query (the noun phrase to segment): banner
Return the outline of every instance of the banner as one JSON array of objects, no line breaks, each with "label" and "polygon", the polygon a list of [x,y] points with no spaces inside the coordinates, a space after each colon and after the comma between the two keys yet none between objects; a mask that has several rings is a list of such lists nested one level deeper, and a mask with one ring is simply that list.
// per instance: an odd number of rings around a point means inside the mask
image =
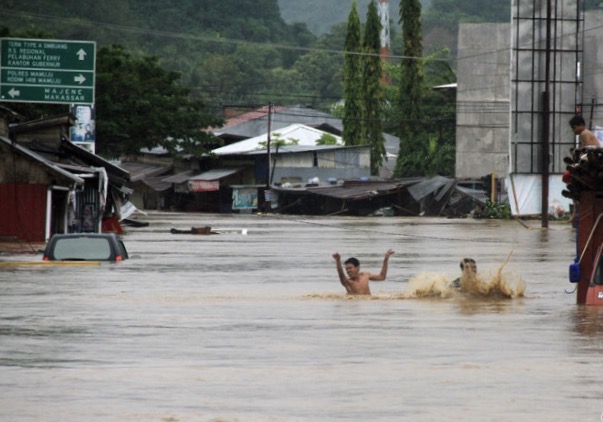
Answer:
[{"label": "banner", "polygon": [[233,196],[232,209],[258,209],[258,192],[257,188],[233,188]]},{"label": "banner", "polygon": [[71,111],[75,118],[75,124],[70,129],[70,141],[88,150],[93,153],[95,152],[95,114],[93,105],[75,104],[71,106]]}]

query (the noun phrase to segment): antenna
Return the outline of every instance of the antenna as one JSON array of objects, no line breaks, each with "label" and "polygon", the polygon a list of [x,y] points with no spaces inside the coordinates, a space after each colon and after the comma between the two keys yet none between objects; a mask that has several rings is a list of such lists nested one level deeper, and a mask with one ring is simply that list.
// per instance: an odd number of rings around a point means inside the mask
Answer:
[{"label": "antenna", "polygon": [[379,0],[378,11],[380,19],[381,27],[381,37],[380,35],[381,48],[380,53],[382,60],[386,60],[391,54],[390,32],[390,28],[389,24],[390,20],[389,15],[389,0]]}]

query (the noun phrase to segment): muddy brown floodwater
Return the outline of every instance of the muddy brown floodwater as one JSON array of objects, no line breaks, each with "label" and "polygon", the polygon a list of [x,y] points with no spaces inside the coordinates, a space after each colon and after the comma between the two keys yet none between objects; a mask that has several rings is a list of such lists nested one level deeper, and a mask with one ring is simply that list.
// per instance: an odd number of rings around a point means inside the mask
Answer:
[{"label": "muddy brown floodwater", "polygon": [[[124,239],[132,258],[126,262],[89,267],[0,266],[0,421],[209,421],[213,422],[256,421],[600,421],[603,407],[600,376],[603,370],[603,309],[577,306],[566,274],[575,254],[574,231],[566,223],[554,223],[544,231],[535,220],[528,229],[517,222],[384,217],[359,218],[262,215],[214,215],[153,212],[138,218],[151,224],[147,227],[127,229]],[[364,270],[378,272],[386,249],[394,248],[387,281],[371,283],[372,297],[348,297],[338,282],[332,253],[358,257]],[[449,282],[460,275],[459,261],[465,257],[476,258],[479,278],[466,285],[469,293],[449,288]],[[207,225],[221,234],[197,235],[169,232]],[[0,256],[3,261],[39,260],[39,256]]]}]

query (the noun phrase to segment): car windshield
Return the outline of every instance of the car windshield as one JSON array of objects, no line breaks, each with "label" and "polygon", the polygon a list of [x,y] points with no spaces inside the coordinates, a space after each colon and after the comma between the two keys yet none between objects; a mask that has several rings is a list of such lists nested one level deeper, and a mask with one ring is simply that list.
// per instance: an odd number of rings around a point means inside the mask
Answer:
[{"label": "car windshield", "polygon": [[54,251],[54,259],[59,260],[107,260],[111,258],[111,247],[108,238],[75,237],[73,238],[64,238],[57,241]]}]

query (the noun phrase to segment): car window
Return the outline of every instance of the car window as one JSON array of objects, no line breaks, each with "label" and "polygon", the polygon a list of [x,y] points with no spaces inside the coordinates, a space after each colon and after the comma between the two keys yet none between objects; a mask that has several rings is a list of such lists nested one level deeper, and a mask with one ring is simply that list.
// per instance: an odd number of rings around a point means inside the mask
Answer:
[{"label": "car window", "polygon": [[76,237],[74,238],[66,238],[58,239],[55,245],[54,252],[54,259],[59,260],[106,260],[111,259],[111,246],[107,238]]}]

